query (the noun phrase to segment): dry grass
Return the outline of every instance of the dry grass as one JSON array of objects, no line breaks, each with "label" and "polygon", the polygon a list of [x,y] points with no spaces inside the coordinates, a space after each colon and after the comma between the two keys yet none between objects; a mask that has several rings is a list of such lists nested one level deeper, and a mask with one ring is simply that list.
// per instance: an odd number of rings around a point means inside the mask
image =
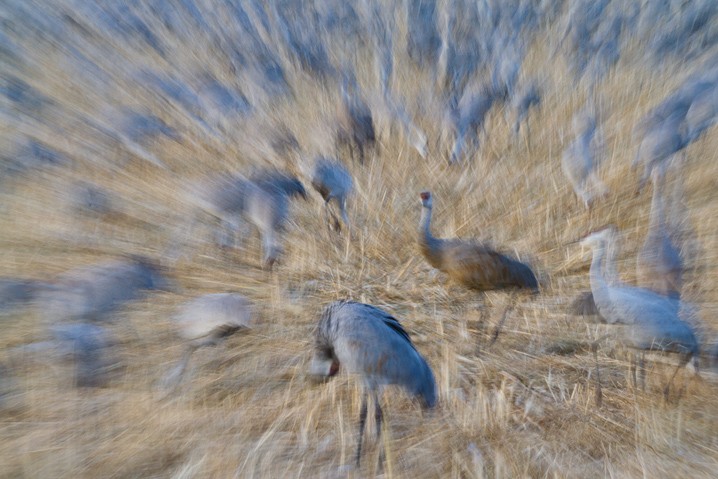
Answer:
[{"label": "dry grass", "polygon": [[[85,392],[70,387],[71,366],[11,352],[13,347],[46,338],[37,310],[30,310],[3,318],[0,359],[14,367],[10,392],[0,413],[0,477],[364,477],[376,472],[379,447],[370,441],[361,470],[351,470],[360,392],[352,379],[342,376],[320,386],[304,380],[319,312],[328,301],[347,297],[385,307],[401,320],[435,372],[441,401],[435,411],[423,413],[397,390],[386,391],[386,477],[712,477],[718,468],[718,384],[710,372],[697,379],[690,370],[677,376],[680,395],[666,402],[660,392],[672,370],[658,362],[649,374],[645,393],[630,386],[627,357],[609,344],[599,351],[605,396],[602,408],[594,407],[593,359],[588,344],[606,330],[564,312],[572,297],[588,288],[588,258],[573,241],[589,231],[613,222],[624,235],[619,267],[624,281],[634,282],[634,258],[646,232],[651,193],[634,196],[637,177],[628,167],[637,147],[631,136],[632,124],[691,73],[685,65],[670,64],[658,76],[640,62],[641,46],[634,46],[596,91],[604,105],[605,158],[599,174],[612,192],[590,212],[583,209],[560,170],[560,154],[570,135],[571,116],[589,95],[541,40],[555,34],[555,28],[540,35],[528,54],[522,75],[544,74],[548,81],[541,108],[530,115],[531,142],[514,141],[502,113],[491,113],[480,152],[462,167],[448,168],[446,158],[450,145],[434,143],[440,136],[440,100],[431,95],[430,79],[398,55],[393,86],[409,101],[433,146],[427,161],[382,129],[379,153],[364,166],[350,165],[358,190],[349,207],[358,235],[352,242],[329,234],[323,223],[319,195],[295,204],[283,263],[272,274],[260,270],[257,239],[225,256],[208,241],[192,241],[192,257],[182,259],[170,269],[182,292],[155,294],[126,308],[110,327],[118,339],[119,366],[109,387]],[[180,45],[171,48],[173,64],[132,44],[96,46],[115,55],[96,58],[117,85],[101,92],[65,66],[58,46],[25,40],[30,56],[23,78],[55,101],[57,109],[101,118],[104,105],[144,105],[184,133],[185,142],[162,141],[150,148],[171,170],[156,169],[116,147],[88,148],[91,134],[69,116],[56,116],[63,133],[31,121],[2,124],[3,141],[28,131],[72,157],[74,167],[16,181],[4,195],[0,227],[3,274],[47,278],[66,269],[125,252],[163,256],[191,214],[182,196],[185,183],[219,171],[247,170],[251,165],[285,164],[269,155],[257,132],[282,121],[296,133],[308,158],[327,147],[326,128],[338,98],[301,73],[291,73],[296,98],[268,104],[253,118],[236,123],[223,139],[207,138],[186,119],[129,78],[122,65],[194,72],[206,67],[226,81],[241,85],[241,78],[232,77],[211,43],[199,38],[195,55]],[[450,283],[422,260],[415,245],[419,190],[435,192],[435,234],[486,239],[532,263],[543,284],[540,296],[520,299],[497,343],[487,348],[489,336],[508,300],[505,294],[478,295]],[[670,190],[680,187],[688,236],[686,296],[699,307],[704,345],[718,336],[718,194],[718,139],[715,129],[687,149],[680,168],[669,175]],[[154,385],[181,355],[182,345],[169,318],[178,305],[198,294],[224,291],[241,291],[259,307],[259,326],[216,347],[197,352],[187,382],[169,399],[161,400]],[[121,197],[128,217],[106,220],[79,219],[67,208],[72,183],[88,178]],[[361,51],[358,77],[370,95],[377,91]]]}]

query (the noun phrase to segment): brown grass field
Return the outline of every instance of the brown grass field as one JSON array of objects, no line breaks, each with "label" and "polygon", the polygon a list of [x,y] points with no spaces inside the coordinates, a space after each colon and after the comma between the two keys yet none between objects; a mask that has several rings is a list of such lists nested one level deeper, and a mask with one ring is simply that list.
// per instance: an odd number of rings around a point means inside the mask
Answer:
[{"label": "brown grass field", "polygon": [[[112,350],[118,360],[108,387],[82,390],[72,387],[72,364],[54,362],[18,347],[48,338],[38,305],[1,318],[0,359],[7,371],[0,413],[0,477],[72,478],[171,477],[428,477],[693,477],[715,477],[718,472],[718,379],[704,355],[698,377],[690,366],[679,373],[668,401],[662,393],[676,359],[649,356],[646,391],[634,388],[629,377],[629,355],[609,339],[599,350],[604,404],[596,408],[592,341],[612,329],[566,313],[571,299],[589,288],[590,253],[574,242],[589,232],[612,223],[623,233],[619,269],[624,282],[635,283],[635,257],[646,233],[652,187],[636,196],[637,173],[628,168],[638,148],[631,131],[638,120],[700,66],[700,59],[686,65],[668,57],[660,70],[645,62],[641,43],[629,43],[619,63],[593,92],[573,77],[561,55],[552,56],[559,25],[545,27],[529,49],[519,78],[545,77],[543,104],[530,113],[530,142],[512,138],[509,124],[498,109],[491,110],[479,152],[459,167],[447,166],[450,143],[440,142],[442,103],[432,90],[431,77],[408,62],[400,24],[395,40],[394,92],[404,99],[429,139],[429,158],[423,159],[378,117],[379,149],[364,166],[345,158],[357,185],[348,211],[356,228],[354,239],[326,229],[318,193],[294,203],[281,264],[271,273],[260,268],[260,243],[254,234],[240,248],[225,254],[213,244],[209,226],[187,231],[194,212],[186,200],[186,184],[217,172],[247,171],[252,165],[285,167],[300,175],[315,154],[333,151],[328,129],[338,101],[337,88],[324,88],[303,72],[288,70],[295,97],[268,102],[246,90],[256,114],[235,123],[221,139],[204,135],[186,118],[129,78],[128,69],[149,65],[164,72],[209,69],[228,84],[245,85],[242,73],[233,76],[207,41],[199,37],[192,49],[168,41],[171,62],[136,45],[98,41],[93,57],[114,82],[104,89],[65,65],[61,45],[28,37],[17,40],[29,52],[20,76],[55,102],[44,121],[9,113],[0,124],[4,152],[20,134],[31,134],[72,158],[72,167],[51,169],[14,180],[0,196],[0,266],[3,275],[47,279],[69,268],[128,253],[142,253],[161,261],[178,287],[176,292],[155,292],[123,309],[109,328],[119,344]],[[355,379],[342,374],[323,385],[306,380],[315,326],[324,304],[345,297],[383,307],[400,320],[436,374],[439,406],[425,413],[400,391],[389,387],[383,395],[386,425],[381,445],[369,438],[360,470],[352,467],[361,392]],[[685,297],[699,307],[701,347],[713,346],[718,335],[718,137],[715,127],[684,151],[667,178],[667,195],[684,231]],[[420,190],[434,192],[434,234],[485,240],[533,265],[543,287],[537,297],[520,296],[497,342],[489,347],[490,335],[510,297],[507,293],[478,294],[451,282],[424,262],[416,244]],[[258,310],[256,327],[196,353],[184,383],[168,398],[156,386],[184,350],[170,317],[180,304],[202,293],[237,291],[251,299]],[[183,141],[160,140],[149,148],[169,169],[156,168],[116,146],[92,147],[92,133],[75,120],[77,113],[103,119],[106,104],[146,107],[183,133]],[[603,151],[599,175],[611,192],[589,212],[577,199],[561,170],[561,152],[572,136],[571,117],[587,99],[601,102]],[[71,185],[81,179],[97,183],[122,200],[123,216],[101,219],[81,219],[69,208]],[[303,150],[300,158],[278,158],[268,153],[264,134],[283,123],[296,133]],[[368,99],[378,95],[369,50],[356,53],[357,75]],[[188,252],[172,263],[166,257],[179,240]],[[388,456],[382,471],[377,464],[381,446]]]}]

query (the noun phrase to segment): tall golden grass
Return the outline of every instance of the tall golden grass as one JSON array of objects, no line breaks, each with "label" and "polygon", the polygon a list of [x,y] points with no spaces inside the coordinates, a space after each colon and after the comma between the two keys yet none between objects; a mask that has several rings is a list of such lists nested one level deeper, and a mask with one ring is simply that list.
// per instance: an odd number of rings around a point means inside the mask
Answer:
[{"label": "tall golden grass", "polygon": [[[718,386],[712,373],[679,372],[676,392],[666,401],[660,393],[671,372],[670,361],[649,361],[648,387],[636,390],[629,379],[628,356],[610,340],[599,350],[604,405],[595,408],[594,363],[589,343],[610,329],[566,313],[572,297],[587,289],[590,255],[573,242],[592,230],[614,223],[623,235],[619,266],[623,281],[633,283],[636,252],[646,234],[651,190],[635,196],[637,175],[628,168],[638,146],[631,133],[633,125],[691,74],[693,67],[669,58],[658,73],[646,62],[642,44],[631,44],[614,70],[590,93],[584,80],[577,83],[561,56],[553,58],[550,46],[560,30],[555,24],[539,34],[522,67],[521,80],[537,75],[546,79],[542,105],[530,114],[530,142],[513,138],[502,112],[491,111],[478,153],[457,168],[446,165],[450,144],[440,142],[442,102],[432,91],[431,76],[409,64],[400,34],[395,45],[394,93],[405,99],[430,140],[430,156],[424,161],[386,126],[381,126],[379,151],[363,166],[347,162],[357,186],[349,208],[357,236],[351,240],[326,230],[318,193],[294,204],[282,262],[272,273],[260,269],[260,242],[254,237],[225,255],[211,241],[210,225],[182,237],[190,250],[168,269],[181,291],[154,294],[125,308],[109,327],[117,339],[118,366],[108,387],[82,391],[71,387],[72,366],[17,351],[17,346],[47,338],[38,307],[4,317],[0,357],[11,372],[0,417],[0,477],[367,477],[377,472],[380,445],[388,455],[381,473],[388,477],[714,477],[718,468]],[[168,60],[132,44],[98,44],[115,52],[99,65],[116,78],[113,88],[96,89],[67,67],[59,45],[22,40],[30,55],[22,77],[56,102],[58,108],[99,118],[105,105],[145,106],[182,131],[184,142],[161,141],[150,148],[170,169],[158,169],[113,146],[91,151],[84,142],[92,135],[68,115],[49,127],[32,120],[2,123],[3,142],[28,132],[70,156],[75,166],[16,180],[2,198],[0,237],[2,274],[46,279],[69,268],[127,252],[147,254],[162,261],[195,214],[185,199],[186,183],[216,173],[273,165],[298,172],[317,153],[333,153],[328,131],[339,95],[300,72],[288,71],[295,97],[259,105],[261,112],[235,123],[221,140],[203,136],[189,120],[123,74],[123,68],[150,65],[164,71],[211,71],[223,81],[241,86],[243,78],[232,76],[212,43],[200,37],[192,47],[170,43]],[[394,388],[384,393],[386,428],[381,445],[370,441],[360,470],[352,469],[360,392],[354,379],[343,375],[318,386],[305,380],[315,325],[323,305],[343,297],[379,305],[397,316],[435,372],[440,400],[437,409],[425,413]],[[699,306],[703,347],[718,338],[718,194],[718,138],[714,129],[687,149],[668,177],[667,193],[681,200],[675,206],[687,227],[685,297]],[[435,235],[484,239],[530,263],[541,279],[541,295],[524,299],[511,311],[498,342],[488,348],[490,334],[509,298],[503,293],[476,294],[450,282],[425,263],[416,246],[416,228],[420,212],[418,193],[427,188],[435,194]],[[185,382],[168,398],[162,398],[155,385],[180,356],[183,346],[170,318],[179,304],[200,294],[237,290],[259,307],[258,326],[217,346],[198,351]],[[588,212],[577,199],[560,169],[560,153],[571,138],[571,117],[587,101],[601,101],[603,149],[599,174],[611,193]],[[121,198],[126,217],[102,220],[81,219],[69,209],[71,186],[79,179],[94,181]],[[295,132],[303,148],[301,158],[288,160],[270,156],[263,138],[281,123]],[[367,51],[357,54],[358,77],[369,99],[379,94]]]}]

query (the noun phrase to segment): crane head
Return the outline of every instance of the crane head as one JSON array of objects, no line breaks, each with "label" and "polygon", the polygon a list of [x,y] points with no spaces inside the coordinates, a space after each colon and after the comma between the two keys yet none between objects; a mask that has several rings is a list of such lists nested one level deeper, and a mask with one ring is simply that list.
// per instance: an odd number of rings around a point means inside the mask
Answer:
[{"label": "crane head", "polygon": [[422,201],[422,206],[426,208],[432,208],[432,196],[430,192],[429,191],[425,191],[420,193],[421,203]]},{"label": "crane head", "polygon": [[584,237],[580,242],[581,246],[589,247],[593,247],[595,245],[604,245],[610,240],[611,240],[616,233],[616,229],[614,225],[609,225],[597,231],[591,233]]}]

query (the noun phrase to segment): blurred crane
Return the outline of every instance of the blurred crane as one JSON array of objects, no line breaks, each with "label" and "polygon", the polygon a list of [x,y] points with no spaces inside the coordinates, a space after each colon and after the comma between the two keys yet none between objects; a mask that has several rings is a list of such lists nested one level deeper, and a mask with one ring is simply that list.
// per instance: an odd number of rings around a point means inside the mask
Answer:
[{"label": "blurred crane", "polygon": [[376,136],[371,111],[366,102],[360,95],[358,91],[359,88],[353,75],[345,71],[341,89],[341,103],[337,113],[337,148],[344,145],[349,147],[353,161],[357,150],[360,164],[364,163],[366,148],[374,148],[376,144]]},{"label": "blurred crane", "polygon": [[564,174],[569,180],[576,194],[583,202],[586,208],[590,208],[594,203],[596,196],[601,197],[606,195],[607,189],[595,173],[596,168],[592,142],[595,135],[596,125],[595,117],[587,111],[582,111],[573,118],[573,126],[576,137],[563,152],[561,163]]},{"label": "blurred crane", "polygon": [[[581,245],[592,247],[593,255],[590,271],[591,288],[596,305],[601,315],[610,324],[620,324],[628,326],[618,339],[626,346],[642,353],[640,358],[641,382],[645,388],[644,351],[652,350],[679,353],[680,361],[664,390],[664,395],[668,395],[670,385],[679,369],[684,366],[692,359],[697,372],[699,348],[693,329],[678,317],[682,302],[658,294],[646,289],[628,286],[617,281],[613,284],[608,283],[604,270],[604,257],[611,230],[605,229],[588,236],[582,240]],[[600,380],[597,371],[597,400],[600,404]],[[632,365],[633,378],[636,385],[635,369]]]},{"label": "blurred crane", "polygon": [[679,251],[672,242],[667,230],[664,218],[664,208],[662,194],[664,184],[665,166],[660,164],[654,167],[651,176],[653,187],[650,218],[646,239],[636,258],[636,270],[638,284],[657,293],[679,299],[681,294],[683,266]]},{"label": "blurred crane", "polygon": [[241,329],[250,328],[252,323],[253,305],[243,296],[236,293],[217,293],[200,296],[182,305],[172,319],[179,329],[179,334],[188,342],[187,349],[178,363],[164,378],[163,383],[167,386],[177,386],[181,380],[192,355],[198,348],[217,344]]},{"label": "blurred crane", "polygon": [[123,259],[109,260],[90,265],[72,269],[60,275],[53,281],[47,284],[39,294],[38,302],[42,310],[42,315],[52,323],[70,320],[97,321],[105,320],[127,303],[141,298],[144,290],[168,290],[170,285],[159,265],[148,258],[140,256],[132,256]]},{"label": "blurred crane", "polygon": [[110,338],[106,329],[98,325],[86,323],[68,323],[66,324],[58,324],[51,326],[51,331],[62,348],[71,353],[75,363],[75,373],[74,382],[77,387],[103,387],[107,381],[107,369],[110,364],[106,351],[110,343]]},{"label": "blurred crane", "polygon": [[[511,288],[528,289],[534,292],[538,291],[538,282],[533,272],[528,265],[500,253],[488,246],[479,243],[457,239],[436,239],[431,233],[431,220],[433,205],[431,192],[421,192],[422,211],[419,226],[418,243],[424,257],[431,266],[447,274],[455,281],[471,289],[480,291],[497,290]],[[493,335],[492,344],[497,338],[510,306],[506,310]]]},{"label": "blurred crane", "polygon": [[324,200],[325,204],[325,211],[328,216],[330,226],[339,231],[341,227],[338,219],[334,213],[330,210],[330,204],[332,201],[336,203],[339,209],[341,218],[346,228],[350,228],[350,223],[346,211],[346,205],[347,197],[352,193],[353,187],[353,181],[351,175],[344,165],[336,160],[325,157],[320,157],[316,160],[312,174],[311,184],[320,194]]},{"label": "blurred crane", "polygon": [[343,364],[347,372],[360,377],[364,388],[359,421],[359,433],[355,464],[360,464],[362,442],[368,409],[367,400],[369,395],[373,395],[378,440],[380,434],[383,415],[379,400],[380,389],[387,384],[401,386],[408,394],[419,398],[424,407],[431,408],[436,404],[436,387],[433,373],[426,361],[417,350],[399,321],[381,309],[371,305],[349,301],[336,301],[326,307],[321,316],[315,338],[315,349],[309,373],[316,377],[330,377],[335,375]]}]

